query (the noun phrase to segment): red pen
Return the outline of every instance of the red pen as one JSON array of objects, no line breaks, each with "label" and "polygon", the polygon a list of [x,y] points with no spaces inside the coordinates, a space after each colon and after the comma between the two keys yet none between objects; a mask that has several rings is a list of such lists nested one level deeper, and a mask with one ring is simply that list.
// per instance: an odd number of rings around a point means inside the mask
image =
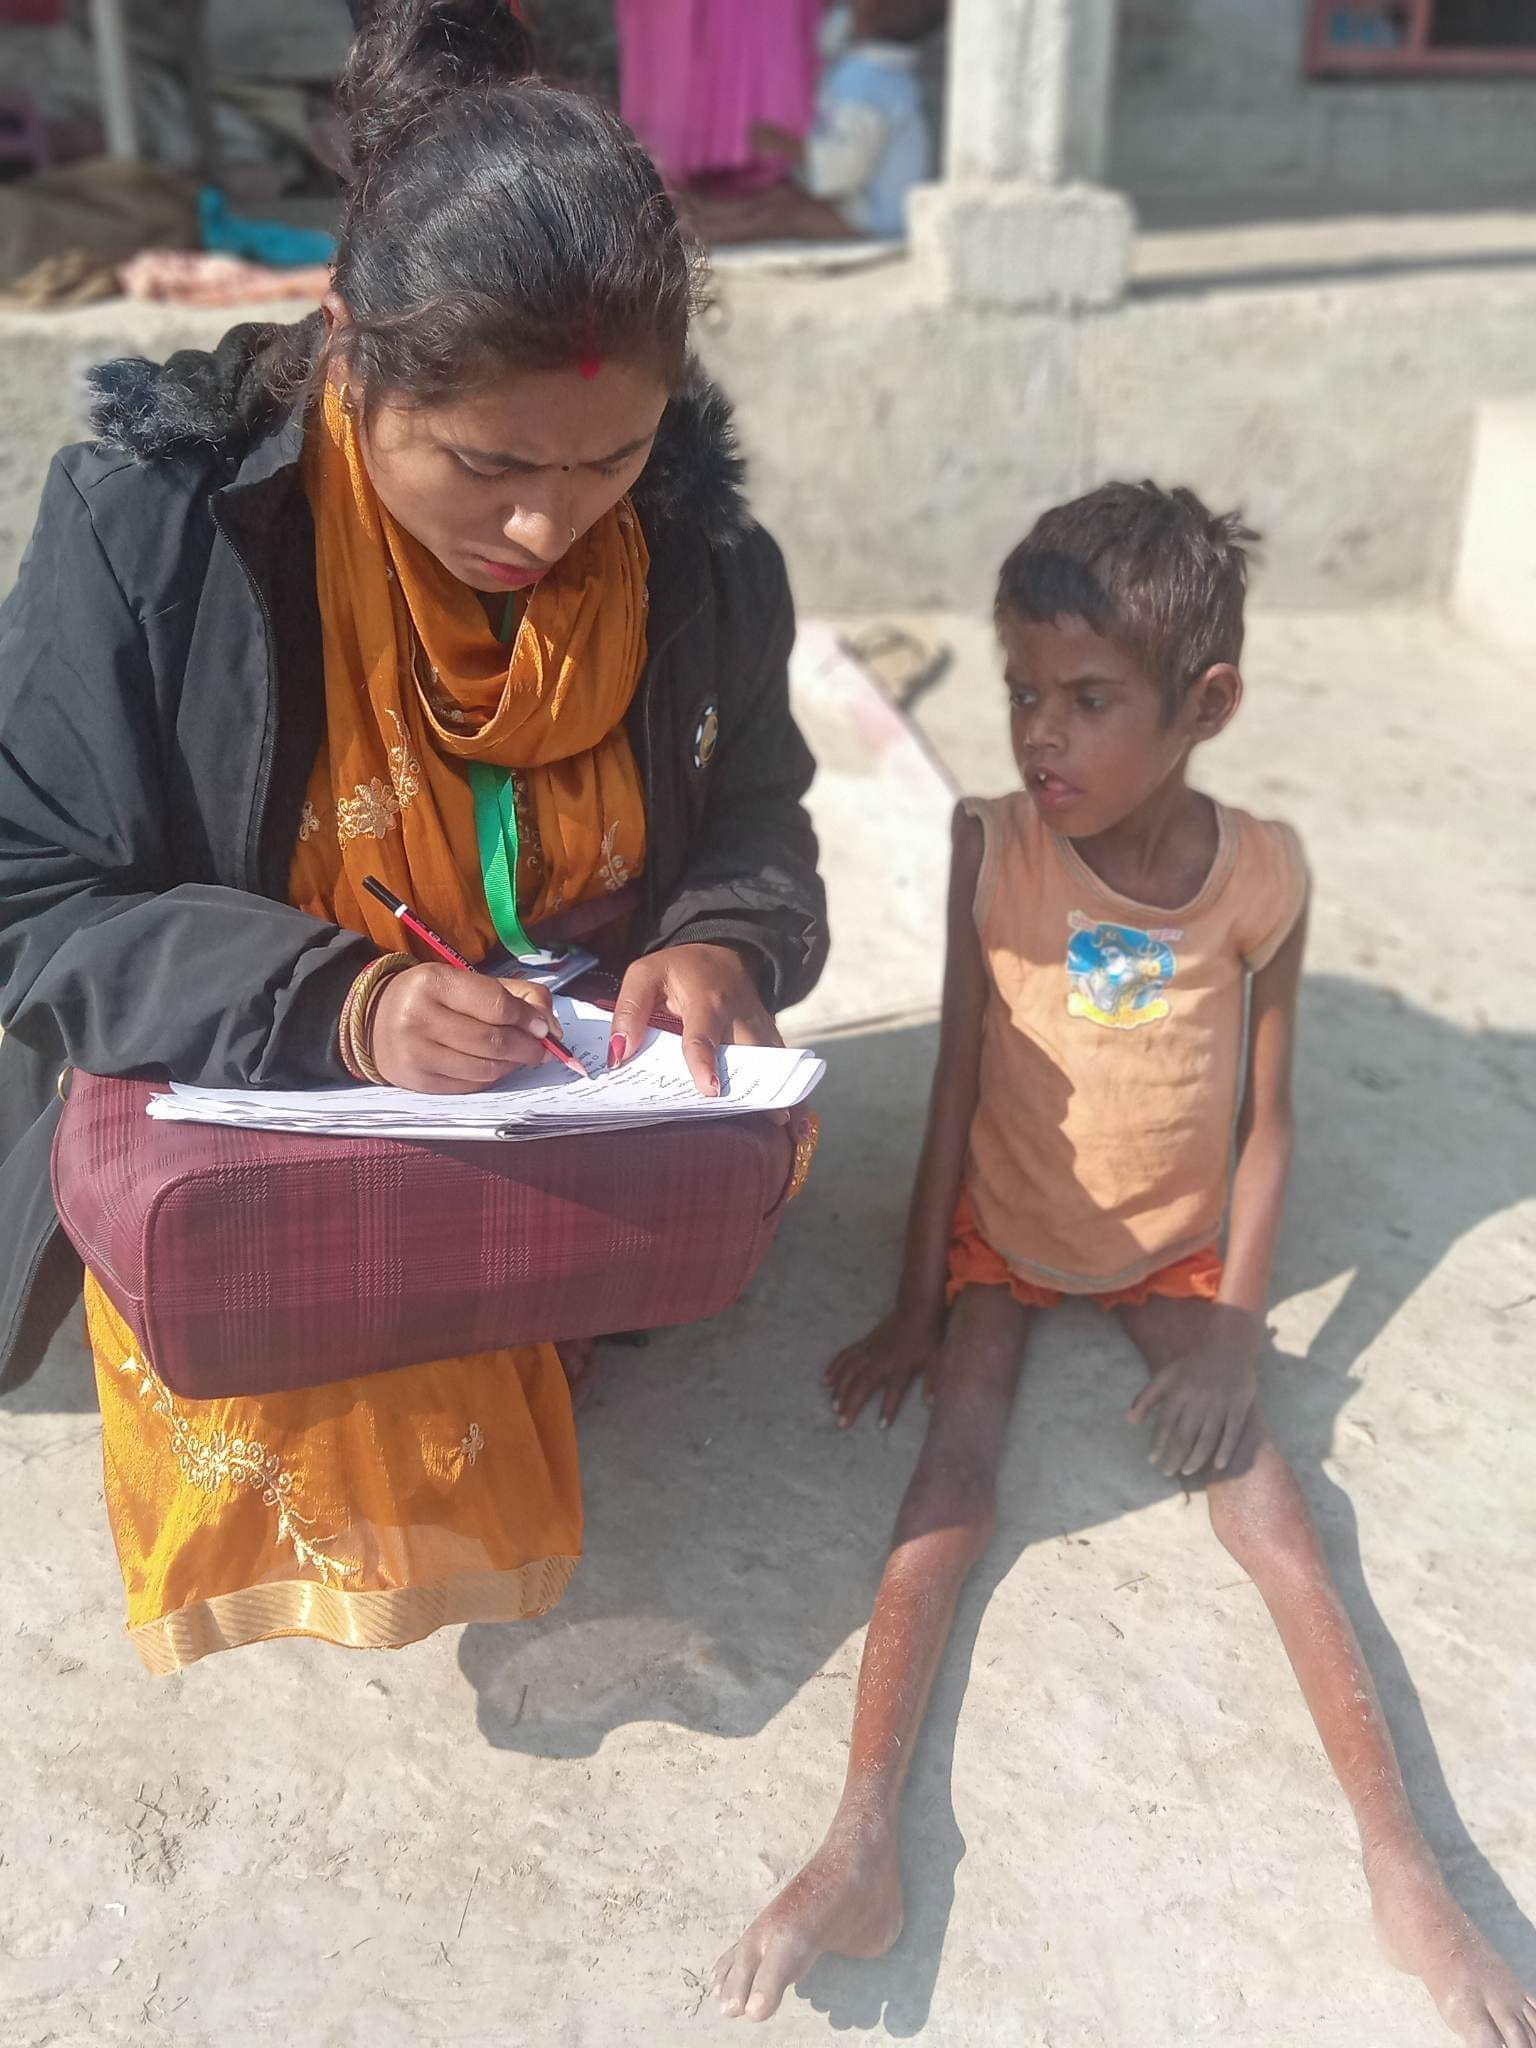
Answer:
[{"label": "red pen", "polygon": [[[393,914],[403,927],[450,965],[467,972],[476,971],[470,962],[430,927],[401,899],[375,877],[365,877],[364,887]],[[551,1035],[544,1040],[547,1052],[583,1078],[587,1078],[586,1070],[570,1051]]]}]

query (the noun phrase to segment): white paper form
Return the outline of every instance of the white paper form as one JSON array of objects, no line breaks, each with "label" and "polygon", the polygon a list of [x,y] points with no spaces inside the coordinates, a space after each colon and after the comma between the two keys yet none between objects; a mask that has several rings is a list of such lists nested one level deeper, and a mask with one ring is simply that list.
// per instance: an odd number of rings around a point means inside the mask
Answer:
[{"label": "white paper form", "polygon": [[293,1091],[210,1090],[174,1085],[169,1093],[151,1097],[148,1114],[157,1119],[326,1135],[456,1139],[529,1139],[589,1131],[644,1127],[656,1123],[791,1109],[807,1099],[824,1074],[824,1063],[809,1051],[729,1047],[721,1053],[722,1096],[700,1096],[687,1067],[678,1037],[653,1031],[633,1058],[615,1072],[606,1068],[612,1017],[590,1005],[561,998],[556,1005],[567,1046],[586,1071],[581,1079],[552,1058],[474,1096],[437,1096],[396,1089],[364,1087]]}]

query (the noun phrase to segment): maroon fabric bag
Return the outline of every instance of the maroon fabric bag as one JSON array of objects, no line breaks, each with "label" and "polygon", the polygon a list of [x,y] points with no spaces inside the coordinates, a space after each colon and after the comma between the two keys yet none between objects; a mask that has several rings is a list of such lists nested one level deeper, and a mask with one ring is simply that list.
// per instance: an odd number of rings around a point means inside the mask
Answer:
[{"label": "maroon fabric bag", "polygon": [[410,1364],[556,1338],[592,1337],[704,1320],[734,1303],[761,1265],[796,1181],[797,1132],[769,1118],[747,1117],[532,1142],[445,1144],[323,1138],[153,1121],[146,1113],[150,1085],[76,1074],[54,1146],[52,1183],[63,1229],[138,1338],[145,1357],[174,1392],[192,1398],[249,1396],[338,1381]]}]

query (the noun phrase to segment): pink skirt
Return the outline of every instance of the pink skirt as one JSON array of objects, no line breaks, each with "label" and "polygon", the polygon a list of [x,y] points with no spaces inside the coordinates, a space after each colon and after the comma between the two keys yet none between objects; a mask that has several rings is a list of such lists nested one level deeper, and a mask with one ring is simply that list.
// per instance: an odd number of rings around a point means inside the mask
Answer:
[{"label": "pink skirt", "polygon": [[823,0],[617,0],[622,111],[671,184],[684,184],[702,176],[733,176],[749,182],[766,182],[782,174],[783,165],[757,160],[749,142],[754,122],[769,122],[802,137],[812,121],[819,66],[819,35]]}]

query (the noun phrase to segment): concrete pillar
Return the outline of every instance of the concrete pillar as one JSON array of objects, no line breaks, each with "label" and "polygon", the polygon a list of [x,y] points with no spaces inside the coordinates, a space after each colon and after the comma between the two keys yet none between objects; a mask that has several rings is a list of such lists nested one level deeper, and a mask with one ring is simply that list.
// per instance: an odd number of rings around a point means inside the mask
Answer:
[{"label": "concrete pillar", "polygon": [[1105,168],[1116,37],[1117,0],[954,0],[950,33],[950,116],[947,175],[958,182],[1026,180],[1051,186],[1073,180],[1099,181]]},{"label": "concrete pillar", "polygon": [[947,297],[1017,307],[1104,304],[1120,296],[1127,271],[1134,220],[1125,198],[1099,185],[1106,162],[1113,93],[1118,0],[954,0],[951,17],[947,181],[913,194],[911,226],[914,248],[930,265]]},{"label": "concrete pillar", "polygon": [[95,47],[101,105],[109,157],[129,161],[138,159],[140,151],[128,30],[123,0],[91,0],[90,20]]}]

